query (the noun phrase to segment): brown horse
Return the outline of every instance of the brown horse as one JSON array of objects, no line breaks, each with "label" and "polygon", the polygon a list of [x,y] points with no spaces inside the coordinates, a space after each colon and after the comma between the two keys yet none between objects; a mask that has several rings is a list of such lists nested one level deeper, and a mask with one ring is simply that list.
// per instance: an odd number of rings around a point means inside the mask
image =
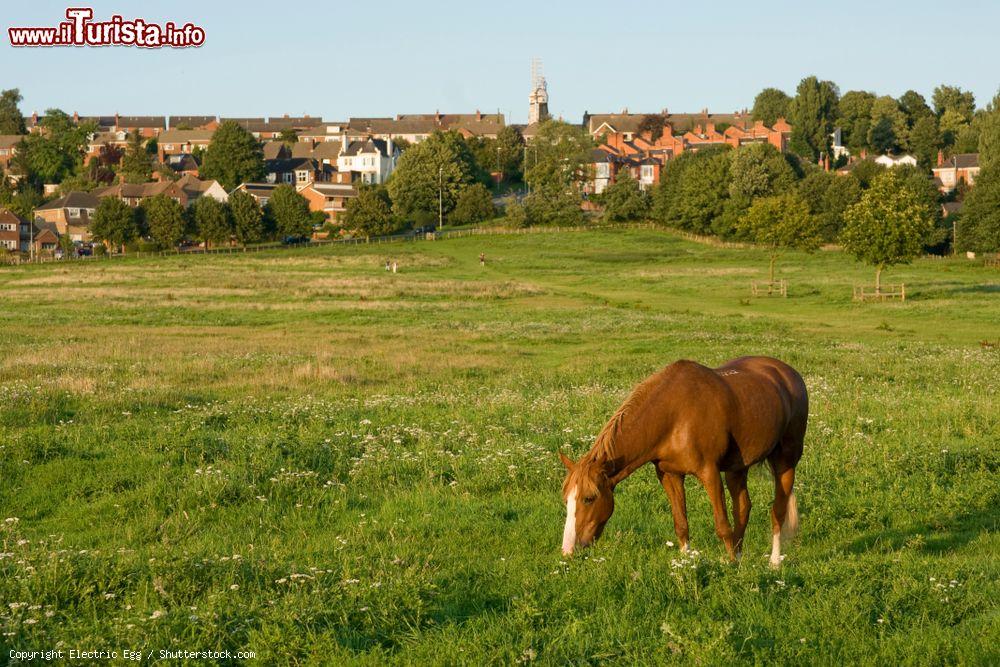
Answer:
[{"label": "brown horse", "polygon": [[[787,364],[769,357],[741,357],[713,370],[692,361],[677,361],[648,378],[637,387],[602,430],[591,450],[574,463],[560,451],[560,458],[568,470],[562,491],[568,510],[563,539],[563,554],[570,555],[576,546],[588,546],[599,537],[614,508],[614,487],[644,464],[652,463],[671,503],[675,530],[682,550],[689,548],[684,483],[685,475],[695,475],[707,491],[712,506],[716,531],[732,560],[739,558],[751,505],[747,487],[748,469],[766,458],[775,480],[775,496],[771,512],[773,540],[770,562],[773,568],[781,564],[780,543],[782,532],[789,538],[797,529],[798,517],[793,488],[795,468],[801,456],[808,415],[807,389],[800,375]],[[720,474],[724,473],[731,498],[735,528],[729,524]]]}]

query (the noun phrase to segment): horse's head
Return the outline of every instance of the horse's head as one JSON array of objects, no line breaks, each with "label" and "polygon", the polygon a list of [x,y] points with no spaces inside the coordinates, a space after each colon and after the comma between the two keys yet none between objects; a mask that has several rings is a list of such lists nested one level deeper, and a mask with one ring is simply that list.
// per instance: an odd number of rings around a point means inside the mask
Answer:
[{"label": "horse's head", "polygon": [[564,530],[562,549],[564,555],[572,554],[576,546],[586,547],[592,544],[601,534],[614,509],[613,486],[607,475],[603,465],[585,458],[575,463],[561,452],[560,457],[568,472],[563,485],[563,498],[567,505],[567,517]]}]

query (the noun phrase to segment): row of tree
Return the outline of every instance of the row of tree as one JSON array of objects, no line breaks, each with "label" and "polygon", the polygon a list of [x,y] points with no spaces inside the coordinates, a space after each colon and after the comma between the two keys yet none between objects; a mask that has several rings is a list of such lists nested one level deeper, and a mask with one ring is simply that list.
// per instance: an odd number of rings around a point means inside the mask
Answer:
[{"label": "row of tree", "polygon": [[134,209],[116,197],[103,197],[96,210],[91,228],[93,238],[123,252],[127,247],[144,241],[148,249],[172,249],[185,240],[201,241],[208,247],[236,242],[245,245],[270,239],[307,238],[317,220],[315,214],[309,212],[308,202],[289,185],[281,185],[275,189],[266,206],[262,210],[254,197],[241,190],[232,193],[226,203],[207,196],[200,197],[187,209],[170,197],[160,195],[150,198]]},{"label": "row of tree", "polygon": [[889,152],[909,151],[918,159],[922,168],[929,169],[934,165],[938,151],[973,152],[977,150],[984,112],[976,110],[974,94],[955,86],[941,85],[934,89],[930,105],[921,93],[909,90],[899,97],[881,96],[869,91],[852,90],[841,95],[837,84],[810,76],[800,82],[793,97],[776,88],[765,88],[755,98],[752,114],[754,119],[772,125],[778,117],[785,117],[792,126],[790,148],[799,155],[815,160],[821,155],[830,155],[832,134],[835,128],[841,128],[843,144],[856,156],[865,151],[878,154]]}]

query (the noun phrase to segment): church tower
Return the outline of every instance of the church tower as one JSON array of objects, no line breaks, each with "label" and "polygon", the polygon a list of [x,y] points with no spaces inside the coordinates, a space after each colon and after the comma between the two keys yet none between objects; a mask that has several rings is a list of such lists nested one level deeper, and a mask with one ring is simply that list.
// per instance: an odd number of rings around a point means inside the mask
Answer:
[{"label": "church tower", "polygon": [[540,59],[534,57],[531,62],[531,75],[532,81],[531,88],[531,92],[529,96],[529,114],[528,121],[529,125],[544,121],[549,118],[547,85],[544,77],[542,74],[542,67]]}]

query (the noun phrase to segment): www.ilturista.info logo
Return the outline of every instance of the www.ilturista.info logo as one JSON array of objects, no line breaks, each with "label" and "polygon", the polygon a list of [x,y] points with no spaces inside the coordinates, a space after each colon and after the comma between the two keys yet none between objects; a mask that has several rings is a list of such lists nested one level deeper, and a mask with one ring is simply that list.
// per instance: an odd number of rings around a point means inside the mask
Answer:
[{"label": "www.ilturista.info logo", "polygon": [[173,22],[167,22],[162,25],[139,18],[127,20],[116,14],[106,21],[92,21],[94,9],[85,7],[67,8],[65,15],[68,20],[61,22],[56,27],[8,27],[8,33],[11,45],[17,47],[94,46],[133,46],[147,48],[158,48],[167,47],[180,48],[201,46],[205,40],[205,29],[191,23],[179,26]]}]

